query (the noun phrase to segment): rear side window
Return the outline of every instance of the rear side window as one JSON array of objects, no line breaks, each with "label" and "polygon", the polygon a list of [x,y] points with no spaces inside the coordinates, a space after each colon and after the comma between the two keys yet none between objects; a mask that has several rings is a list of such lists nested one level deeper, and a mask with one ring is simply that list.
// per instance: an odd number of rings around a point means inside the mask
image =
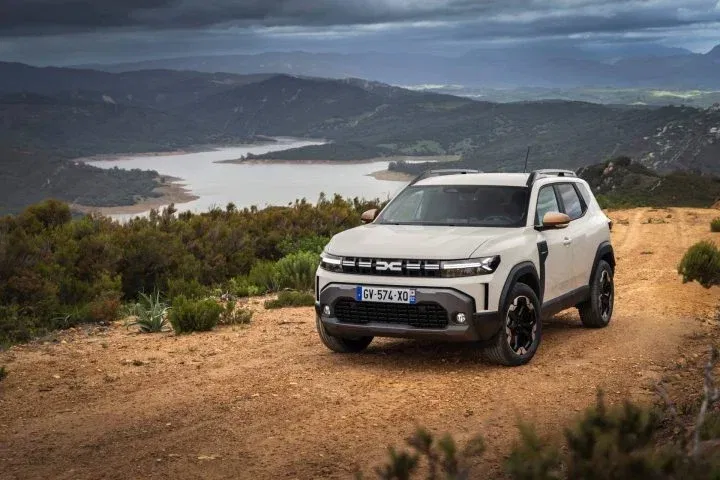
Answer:
[{"label": "rear side window", "polygon": [[565,213],[573,220],[580,218],[584,213],[583,203],[580,199],[576,190],[572,184],[558,184],[557,188],[563,202]]},{"label": "rear side window", "polygon": [[542,187],[538,193],[536,212],[536,225],[542,225],[542,220],[545,214],[551,212],[560,212],[560,210],[554,189],[551,185]]},{"label": "rear side window", "polygon": [[587,206],[591,204],[593,196],[588,187],[586,184],[578,183],[576,185],[582,196],[587,210]]}]

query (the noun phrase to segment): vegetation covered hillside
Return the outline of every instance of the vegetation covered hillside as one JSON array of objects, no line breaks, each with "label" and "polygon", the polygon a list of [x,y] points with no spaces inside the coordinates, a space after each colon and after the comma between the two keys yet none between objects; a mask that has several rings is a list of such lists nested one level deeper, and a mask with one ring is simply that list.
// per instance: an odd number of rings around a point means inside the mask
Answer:
[{"label": "vegetation covered hillside", "polygon": [[[190,72],[152,71],[117,74],[71,69],[43,69],[15,64],[0,64],[0,101],[0,149],[29,152],[52,165],[59,159],[97,154],[171,150],[209,144],[235,144],[251,141],[261,135],[325,138],[333,144],[271,154],[272,158],[295,160],[357,160],[389,155],[439,156],[461,155],[458,165],[490,171],[511,171],[521,169],[529,145],[531,149],[530,168],[553,167],[580,168],[617,155],[631,155],[644,165],[664,172],[679,169],[720,173],[717,157],[720,146],[720,106],[704,110],[687,107],[614,106],[562,101],[525,102],[500,104],[441,94],[414,91],[356,79],[335,80],[278,75],[244,76]],[[9,184],[5,193],[9,203],[19,204],[28,194]],[[20,176],[22,172],[14,162],[3,166],[5,176]],[[146,194],[147,188],[143,187],[128,193],[137,197]],[[410,171],[420,166],[395,165],[397,170]],[[96,205],[107,200],[94,195],[89,203]],[[60,198],[70,198],[69,192],[60,192]]]},{"label": "vegetation covered hillside", "polygon": [[7,213],[18,213],[27,206],[41,201],[47,198],[55,198],[70,203],[93,206],[132,205],[139,197],[147,198],[156,196],[157,179],[163,180],[157,172],[151,171],[112,169],[106,170],[71,161],[57,154],[32,150],[11,149],[0,147],[0,215]]},{"label": "vegetation covered hillside", "polygon": [[627,157],[619,157],[611,161],[578,169],[578,175],[587,181],[601,204],[605,207],[664,206],[710,207],[720,200],[720,177],[704,175],[683,171],[678,171],[667,174],[661,174],[633,161]]},{"label": "vegetation covered hillside", "polygon": [[83,322],[106,321],[116,318],[121,301],[132,301],[142,293],[162,292],[165,298],[206,296],[212,287],[241,296],[289,287],[311,290],[319,252],[334,233],[360,224],[360,214],[378,203],[336,197],[331,200],[321,198],[316,207],[302,200],[292,206],[237,210],[233,205],[198,215],[187,212],[176,215],[172,208],[121,224],[104,217],[86,216],[73,221],[67,204],[52,200],[31,206],[18,215],[0,218],[0,343],[22,341],[48,330],[67,327]]}]

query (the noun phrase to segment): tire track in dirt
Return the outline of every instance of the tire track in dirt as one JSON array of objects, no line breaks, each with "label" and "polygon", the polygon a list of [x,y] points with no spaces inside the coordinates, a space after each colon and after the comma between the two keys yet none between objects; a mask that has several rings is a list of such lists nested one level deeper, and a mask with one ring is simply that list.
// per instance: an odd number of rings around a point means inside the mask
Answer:
[{"label": "tire track in dirt", "polygon": [[[251,326],[188,336],[141,336],[128,333],[121,325],[92,336],[80,331],[59,334],[66,343],[17,347],[0,355],[10,374],[0,387],[0,478],[303,478],[350,478],[358,466],[367,472],[385,458],[387,444],[399,445],[419,425],[464,439],[481,432],[487,440],[489,458],[497,463],[515,437],[518,418],[533,421],[541,432],[551,431],[594,401],[597,388],[604,388],[611,403],[628,397],[649,401],[649,387],[673,359],[685,335],[698,325],[694,317],[712,310],[720,296],[720,289],[705,290],[694,284],[682,285],[674,269],[688,244],[709,236],[708,223],[717,211],[677,209],[667,213],[636,209],[611,213],[610,217],[630,219],[612,234],[618,255],[616,313],[609,329],[584,330],[575,311],[565,312],[545,324],[543,343],[533,363],[519,368],[502,368],[480,363],[474,346],[377,339],[365,354],[346,356],[329,353],[315,336],[313,309],[259,310]],[[662,216],[667,223],[642,223],[650,216]]]}]

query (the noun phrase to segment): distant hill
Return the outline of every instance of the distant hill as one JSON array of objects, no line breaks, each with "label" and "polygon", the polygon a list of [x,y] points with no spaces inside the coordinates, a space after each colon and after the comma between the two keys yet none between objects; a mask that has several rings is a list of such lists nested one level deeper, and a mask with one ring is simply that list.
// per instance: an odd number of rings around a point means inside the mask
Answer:
[{"label": "distant hill", "polygon": [[707,54],[696,54],[684,49],[670,48],[649,44],[618,48],[608,46],[589,48],[570,47],[554,44],[535,44],[531,49],[525,45],[516,45],[478,49],[456,57],[422,54],[402,54],[373,52],[350,54],[294,52],[273,52],[250,55],[229,55],[176,58],[110,65],[90,65],[95,69],[116,72],[155,69],[190,70],[206,72],[253,73],[276,73],[335,78],[360,77],[398,85],[437,84],[507,88],[514,87],[532,87],[562,88],[597,86],[631,88],[646,87],[691,89],[695,88],[720,89],[720,66],[717,48]]},{"label": "distant hill", "polygon": [[116,74],[93,70],[50,67],[40,68],[18,63],[0,62],[0,95],[5,93],[28,92],[61,97],[70,100],[82,100],[92,102],[110,101],[120,104],[166,109],[188,104],[206,96],[233,87],[262,80],[269,77],[263,74],[239,75],[222,73],[214,74],[195,72],[181,72],[166,70],[154,70]]},{"label": "distant hill", "polygon": [[672,206],[699,207],[707,208],[720,201],[720,177],[695,174],[691,172],[674,172],[662,175],[640,164],[633,162],[627,157],[620,157],[604,163],[585,167],[578,170],[578,175],[588,182],[603,206],[619,208],[637,206],[655,206],[659,207]]},{"label": "distant hill", "polygon": [[[487,170],[512,171],[521,168],[528,145],[531,149],[530,168],[551,167],[580,168],[619,155],[631,155],[644,165],[665,173],[676,169],[720,173],[720,105],[712,108],[620,106],[564,101],[494,103],[435,93],[409,90],[359,79],[323,79],[280,74],[251,76],[221,75],[187,72],[155,71],[118,74],[68,69],[41,69],[15,64],[0,65],[0,121],[0,147],[6,151],[32,153],[34,161],[54,165],[60,160],[96,154],[172,150],[210,144],[226,145],[247,142],[259,136],[295,136],[328,139],[332,144],[274,154],[283,158],[303,160],[356,160],[382,156],[462,156],[456,164]],[[5,173],[6,179],[16,175],[21,162],[14,162]],[[416,170],[424,165],[396,165],[399,170]],[[14,182],[8,182],[3,194],[10,195]],[[102,201],[100,192],[94,202]]]}]

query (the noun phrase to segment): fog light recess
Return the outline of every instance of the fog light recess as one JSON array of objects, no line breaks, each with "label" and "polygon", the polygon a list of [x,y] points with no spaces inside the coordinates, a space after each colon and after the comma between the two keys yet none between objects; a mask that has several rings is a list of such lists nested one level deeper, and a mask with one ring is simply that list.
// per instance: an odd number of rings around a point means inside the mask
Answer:
[{"label": "fog light recess", "polygon": [[465,324],[467,319],[465,314],[463,313],[457,313],[455,316],[455,321],[460,324]]},{"label": "fog light recess", "polygon": [[322,310],[324,315],[329,316],[330,316],[331,312],[329,305],[324,305]]}]

